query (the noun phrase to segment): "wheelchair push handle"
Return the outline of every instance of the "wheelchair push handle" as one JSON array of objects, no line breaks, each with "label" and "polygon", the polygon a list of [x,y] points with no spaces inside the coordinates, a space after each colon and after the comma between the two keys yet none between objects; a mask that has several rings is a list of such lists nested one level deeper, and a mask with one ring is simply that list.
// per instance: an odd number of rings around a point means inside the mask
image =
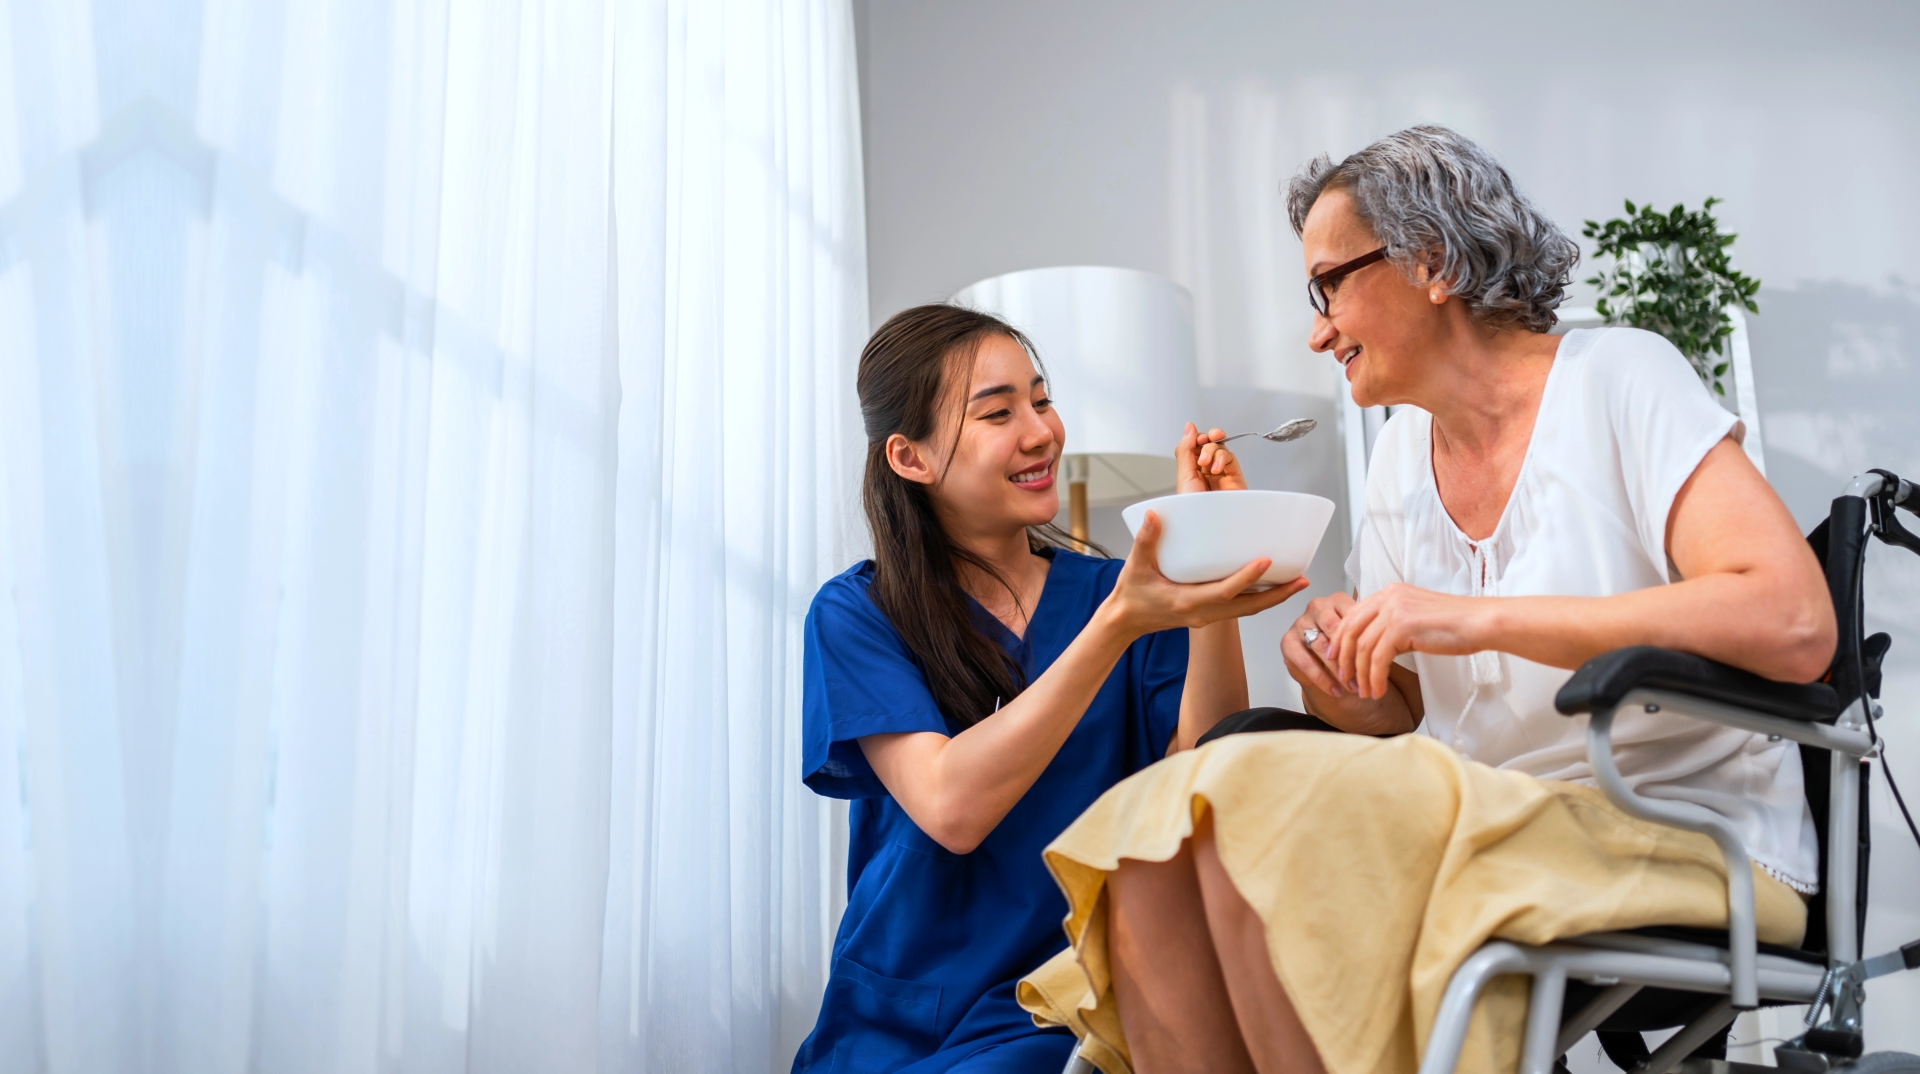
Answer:
[{"label": "wheelchair push handle", "polygon": [[1875,468],[1856,475],[1843,492],[1842,496],[1873,500],[1883,500],[1890,505],[1906,506],[1910,512],[1920,508],[1920,490],[1910,482],[1887,470]]},{"label": "wheelchair push handle", "polygon": [[[1920,486],[1884,469],[1871,469],[1854,477],[1840,497],[1833,502],[1830,532],[1840,554],[1829,562],[1829,579],[1839,609],[1846,610],[1849,605],[1839,586],[1857,586],[1865,539],[1870,535],[1884,543],[1920,554],[1920,536],[1909,531],[1898,521],[1896,507],[1920,516]],[[1838,577],[1833,573],[1836,565],[1847,575]]]},{"label": "wheelchair push handle", "polygon": [[1865,501],[1870,532],[1882,542],[1920,554],[1920,536],[1908,531],[1898,520],[1896,507],[1903,508],[1910,513],[1920,515],[1920,487],[1887,470],[1875,469],[1857,476],[1848,487],[1845,496],[1859,497]]},{"label": "wheelchair push handle", "polygon": [[1884,469],[1875,469],[1868,472],[1880,476],[1885,483],[1882,491],[1891,505],[1903,507],[1911,513],[1920,515],[1920,487]]},{"label": "wheelchair push handle", "polygon": [[1874,501],[1885,507],[1901,507],[1920,516],[1920,485],[1885,469],[1874,468],[1855,475],[1841,496]]}]

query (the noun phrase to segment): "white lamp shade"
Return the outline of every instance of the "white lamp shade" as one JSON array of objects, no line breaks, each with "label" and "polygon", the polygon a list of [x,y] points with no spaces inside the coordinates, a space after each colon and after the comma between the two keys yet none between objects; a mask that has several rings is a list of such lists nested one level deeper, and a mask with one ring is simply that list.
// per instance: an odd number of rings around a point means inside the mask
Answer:
[{"label": "white lamp shade", "polygon": [[954,295],[954,303],[997,315],[1029,335],[1045,368],[1051,393],[1066,429],[1066,454],[1090,456],[1088,492],[1091,503],[1128,502],[1170,490],[1174,485],[1173,450],[1186,421],[1198,420],[1196,355],[1191,296],[1179,284],[1145,272],[1110,267],[1070,266],[1016,271],[977,282]]}]

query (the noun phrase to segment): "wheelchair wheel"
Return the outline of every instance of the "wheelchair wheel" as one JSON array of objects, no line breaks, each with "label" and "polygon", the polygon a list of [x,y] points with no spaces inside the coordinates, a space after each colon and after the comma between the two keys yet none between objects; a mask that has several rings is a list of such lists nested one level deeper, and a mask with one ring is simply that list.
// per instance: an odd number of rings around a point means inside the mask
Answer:
[{"label": "wheelchair wheel", "polygon": [[1867,1055],[1835,1069],[1834,1074],[1920,1074],[1920,1057],[1909,1053],[1881,1052]]}]

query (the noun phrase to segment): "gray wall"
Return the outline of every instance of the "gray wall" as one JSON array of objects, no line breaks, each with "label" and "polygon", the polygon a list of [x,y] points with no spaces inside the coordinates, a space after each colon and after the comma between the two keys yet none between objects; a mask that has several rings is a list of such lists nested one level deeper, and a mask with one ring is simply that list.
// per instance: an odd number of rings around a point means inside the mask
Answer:
[{"label": "gray wall", "polygon": [[[1190,0],[855,0],[861,28],[871,295],[874,320],[999,272],[1055,264],[1111,264],[1165,273],[1195,292],[1207,422],[1251,430],[1297,414],[1331,417],[1332,365],[1304,348],[1303,275],[1276,185],[1318,151],[1340,155],[1414,121],[1444,121],[1489,146],[1536,201],[1574,235],[1583,219],[1617,215],[1623,197],[1665,205],[1719,195],[1741,267],[1766,282],[1751,337],[1771,478],[1803,524],[1811,525],[1848,474],[1873,465],[1920,474],[1920,309],[1920,208],[1912,194],[1920,157],[1920,6],[1905,3],[1293,4]],[[1920,563],[1879,554],[1870,568],[1873,626],[1898,638],[1887,696],[1892,759],[1914,798],[1920,788]],[[1920,937],[1920,855],[1894,817],[1882,783],[1875,793],[1875,901],[1870,944]],[[1337,495],[1341,474],[1331,435],[1248,453],[1256,483]],[[1920,974],[1874,986],[1870,1042],[1920,1052],[1920,1022],[1893,1014],[1920,1008]],[[1290,703],[1295,696],[1271,647],[1299,600],[1248,627],[1255,702]],[[1339,584],[1346,525],[1338,518],[1312,571],[1320,592]],[[1107,510],[1095,527],[1123,549],[1126,533]]]}]

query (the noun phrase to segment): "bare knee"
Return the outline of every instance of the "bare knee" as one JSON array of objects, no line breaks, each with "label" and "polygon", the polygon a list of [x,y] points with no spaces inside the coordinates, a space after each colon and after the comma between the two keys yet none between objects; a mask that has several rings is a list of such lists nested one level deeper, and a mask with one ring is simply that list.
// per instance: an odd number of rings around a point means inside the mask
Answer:
[{"label": "bare knee", "polygon": [[1167,861],[1159,862],[1122,859],[1107,877],[1111,913],[1117,916],[1142,914],[1156,917],[1179,906],[1198,907],[1199,891],[1195,877],[1193,853],[1189,843],[1183,843],[1177,853]]},{"label": "bare knee", "polygon": [[1210,903],[1218,899],[1244,906],[1222,860],[1209,813],[1198,825],[1190,842],[1196,884]]}]

